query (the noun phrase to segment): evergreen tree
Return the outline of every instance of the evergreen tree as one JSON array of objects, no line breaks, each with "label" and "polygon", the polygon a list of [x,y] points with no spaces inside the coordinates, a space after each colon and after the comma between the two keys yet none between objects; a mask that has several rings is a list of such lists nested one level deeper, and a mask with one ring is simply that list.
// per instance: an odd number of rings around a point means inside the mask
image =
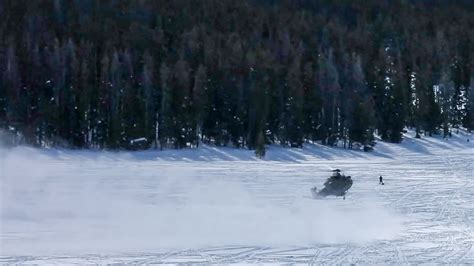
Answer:
[{"label": "evergreen tree", "polygon": [[466,110],[466,114],[463,121],[463,126],[467,128],[467,129],[471,131],[474,130],[474,72],[473,70],[473,74],[470,78],[470,86],[468,86],[466,92],[466,96],[467,100],[465,110]]},{"label": "evergreen tree", "polygon": [[257,142],[255,150],[255,155],[259,158],[264,158],[266,153],[265,144],[265,139],[263,131],[259,131],[258,135]]},{"label": "evergreen tree", "polygon": [[208,92],[207,83],[207,76],[205,67],[200,64],[195,74],[194,80],[193,91],[193,109],[195,113],[195,125],[196,139],[198,140],[196,144],[199,145],[199,138],[203,137],[202,129],[204,122],[207,110],[208,104],[208,97],[207,90]]},{"label": "evergreen tree", "polygon": [[196,142],[195,126],[194,125],[195,115],[192,111],[190,79],[190,72],[189,67],[186,61],[182,59],[177,61],[173,71],[174,75],[174,84],[173,82],[175,100],[173,104],[174,110],[173,110],[175,118],[175,130],[173,135],[177,137],[176,147],[181,148],[185,148],[189,142],[195,144]]},{"label": "evergreen tree", "polygon": [[173,141],[173,133],[175,126],[176,121],[173,112],[173,96],[172,91],[170,85],[170,71],[166,64],[162,63],[160,67],[160,73],[161,95],[161,110],[160,114],[159,131],[160,149],[167,147],[170,142]]},{"label": "evergreen tree", "polygon": [[390,40],[380,48],[380,53],[379,55],[383,63],[382,64],[379,72],[378,83],[376,86],[378,102],[379,121],[378,130],[383,140],[397,143],[402,141],[402,131],[405,124],[405,115],[404,96],[402,84],[400,77],[397,71],[397,60],[396,62],[397,49]]},{"label": "evergreen tree", "polygon": [[285,123],[284,144],[293,147],[302,147],[303,137],[303,131],[302,124],[303,116],[302,112],[304,91],[303,90],[301,67],[301,55],[302,51],[294,51],[297,53],[294,57],[290,67],[285,81],[287,86],[287,96],[285,109]]},{"label": "evergreen tree", "polygon": [[357,56],[353,56],[352,63],[352,71],[351,86],[353,86],[353,92],[351,96],[350,106],[348,109],[350,110],[350,114],[348,126],[350,142],[349,146],[352,148],[352,142],[357,142],[363,145],[365,148],[372,145],[374,139],[373,136],[373,114],[372,97],[368,90],[362,67],[361,57]]},{"label": "evergreen tree", "polygon": [[453,102],[454,87],[454,83],[452,82],[450,72],[448,68],[444,68],[441,75],[441,79],[439,85],[436,86],[437,90],[437,100],[440,105],[441,109],[441,115],[443,131],[443,136],[448,137],[450,133],[449,131],[451,119],[453,115],[453,108],[452,110],[453,105],[452,100]]},{"label": "evergreen tree", "polygon": [[336,66],[332,49],[330,49],[327,54],[320,55],[318,64],[319,68],[318,79],[323,101],[322,109],[320,115],[320,119],[322,122],[321,135],[323,144],[327,144],[331,146],[335,144],[338,137],[337,135],[338,131],[338,96],[340,92],[339,75]]}]

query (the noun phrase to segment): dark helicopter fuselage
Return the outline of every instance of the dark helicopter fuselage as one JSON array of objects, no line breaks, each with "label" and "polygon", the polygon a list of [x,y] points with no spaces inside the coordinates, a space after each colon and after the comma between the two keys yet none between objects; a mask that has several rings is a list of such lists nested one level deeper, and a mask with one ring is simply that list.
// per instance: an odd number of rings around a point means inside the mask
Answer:
[{"label": "dark helicopter fuselage", "polygon": [[353,182],[350,176],[346,176],[342,174],[338,171],[335,171],[333,175],[327,179],[327,180],[324,184],[324,188],[318,191],[316,187],[311,190],[314,197],[324,197],[333,195],[334,196],[340,196],[344,197],[349,189],[352,187]]}]

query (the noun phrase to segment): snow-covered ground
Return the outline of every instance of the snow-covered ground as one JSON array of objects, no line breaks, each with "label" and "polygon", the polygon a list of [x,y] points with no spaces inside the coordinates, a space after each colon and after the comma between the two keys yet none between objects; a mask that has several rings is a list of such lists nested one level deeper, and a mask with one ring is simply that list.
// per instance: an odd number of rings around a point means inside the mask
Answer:
[{"label": "snow-covered ground", "polygon": [[[335,149],[317,145],[306,145],[304,149],[286,149],[270,146],[265,160],[257,160],[251,151],[226,148],[203,147],[197,150],[121,153],[35,149],[23,147],[0,151],[0,263],[197,263],[201,262],[224,263],[240,262],[251,263],[279,262],[284,263],[310,262],[339,264],[356,263],[459,263],[474,264],[474,145],[472,136],[462,132],[450,139],[432,138],[413,139],[407,136],[402,145],[379,143],[375,152],[368,153]],[[322,185],[333,168],[339,168],[354,178],[354,184],[345,201],[335,197],[322,200],[311,199],[310,187]],[[378,175],[384,175],[385,186],[378,185]]]}]

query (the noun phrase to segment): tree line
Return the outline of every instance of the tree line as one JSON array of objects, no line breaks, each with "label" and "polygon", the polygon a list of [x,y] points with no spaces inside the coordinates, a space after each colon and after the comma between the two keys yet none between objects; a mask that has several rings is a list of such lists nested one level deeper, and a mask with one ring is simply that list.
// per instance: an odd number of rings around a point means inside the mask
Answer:
[{"label": "tree line", "polygon": [[17,135],[26,144],[41,146],[65,146],[74,148],[129,149],[197,147],[201,143],[254,149],[263,156],[265,144],[274,143],[291,147],[301,147],[305,141],[353,148],[354,144],[370,149],[376,135],[389,142],[401,142],[404,127],[416,128],[417,137],[441,133],[448,137],[452,128],[474,128],[474,4],[470,1],[359,0],[353,1],[303,0],[127,0],[36,0],[2,0],[0,6],[0,127]]}]

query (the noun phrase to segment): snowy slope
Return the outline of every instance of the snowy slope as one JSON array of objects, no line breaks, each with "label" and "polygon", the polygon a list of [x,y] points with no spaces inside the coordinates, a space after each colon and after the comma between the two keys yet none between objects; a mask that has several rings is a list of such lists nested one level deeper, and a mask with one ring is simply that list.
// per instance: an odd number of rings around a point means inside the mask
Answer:
[{"label": "snowy slope", "polygon": [[[265,160],[256,160],[251,151],[226,148],[203,147],[197,150],[122,153],[56,150],[39,150],[24,147],[0,151],[0,263],[149,263],[212,262],[216,263],[247,262],[392,263],[438,262],[443,263],[474,263],[474,166],[474,144],[465,140],[472,135],[462,132],[450,139],[430,138],[415,139],[408,136],[401,145],[378,143],[375,152],[368,153],[331,148],[318,145],[307,145],[302,149],[286,149],[270,146]],[[311,200],[309,189],[313,186],[321,186],[332,168],[339,168],[354,177],[354,185],[345,201],[339,198]],[[384,175],[385,187],[377,184],[379,174]]]}]

